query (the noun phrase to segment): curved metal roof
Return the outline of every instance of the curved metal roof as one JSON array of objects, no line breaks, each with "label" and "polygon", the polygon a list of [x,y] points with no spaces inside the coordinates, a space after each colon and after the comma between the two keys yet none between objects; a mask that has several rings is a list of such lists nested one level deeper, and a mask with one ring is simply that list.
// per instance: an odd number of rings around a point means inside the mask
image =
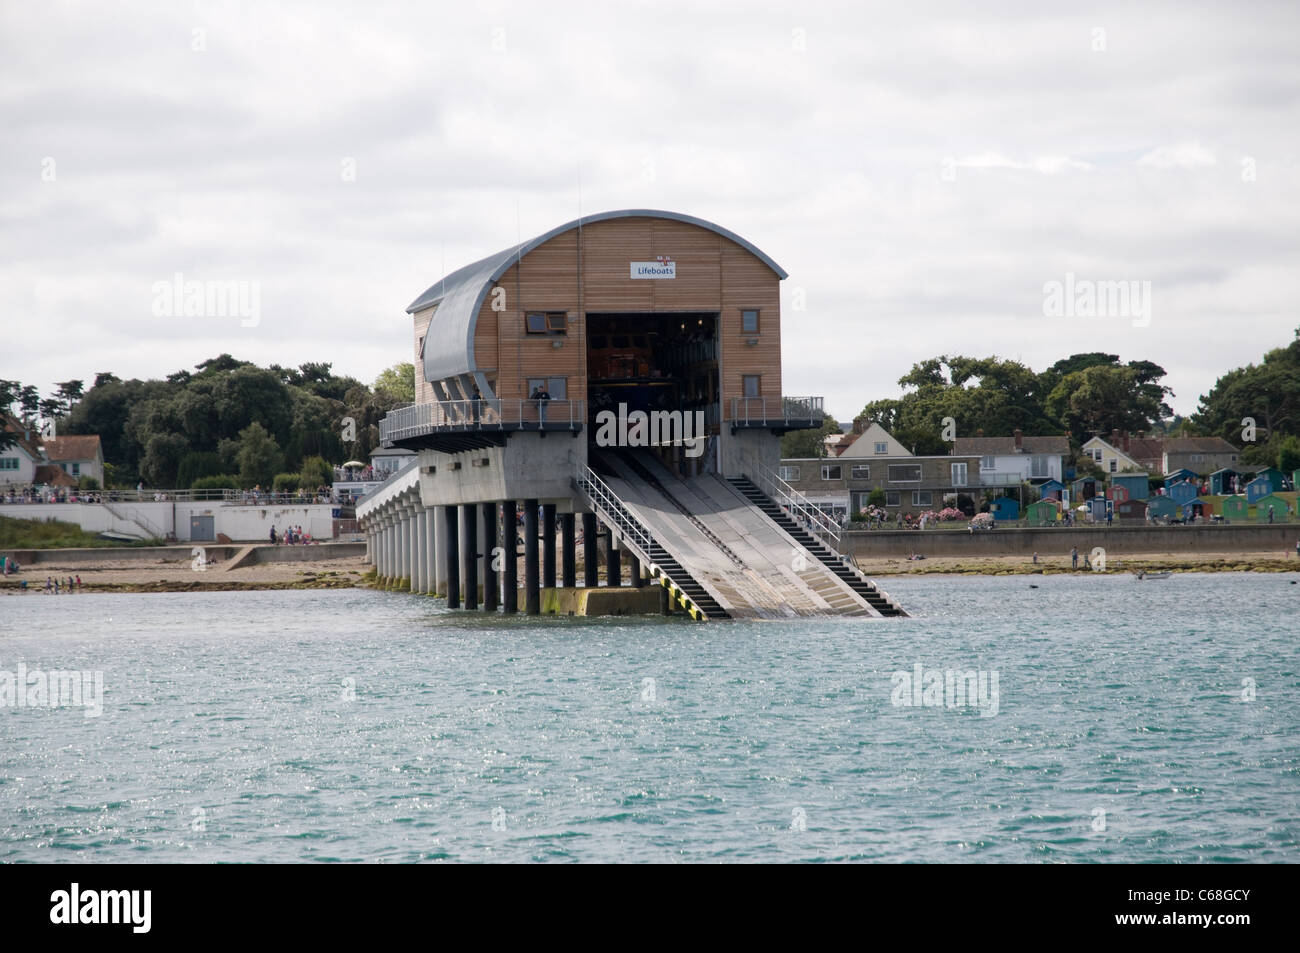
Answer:
[{"label": "curved metal roof", "polygon": [[483,302],[493,285],[508,269],[512,263],[551,239],[573,229],[596,222],[622,218],[645,217],[671,220],[699,226],[723,236],[750,252],[767,265],[783,280],[788,274],[771,258],[751,243],[725,228],[699,218],[663,210],[629,209],[601,213],[576,219],[531,239],[456,270],[426,290],[405,311],[412,313],[437,305],[434,319],[426,336],[424,352],[424,378],[430,382],[476,371],[473,344],[476,321]]}]

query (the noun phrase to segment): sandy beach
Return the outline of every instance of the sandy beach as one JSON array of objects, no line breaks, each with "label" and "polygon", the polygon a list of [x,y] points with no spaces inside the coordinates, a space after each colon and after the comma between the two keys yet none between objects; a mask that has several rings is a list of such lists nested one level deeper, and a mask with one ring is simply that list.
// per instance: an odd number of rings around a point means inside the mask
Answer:
[{"label": "sandy beach", "polygon": [[5,578],[1,592],[19,594],[18,580],[26,580],[29,593],[43,590],[46,576],[63,579],[80,575],[84,591],[166,591],[352,587],[361,583],[363,574],[369,569],[359,556],[318,560],[257,563],[227,571],[221,562],[210,563],[203,569],[196,569],[192,560],[114,561],[77,562],[73,559],[44,562],[24,568],[20,576]]}]

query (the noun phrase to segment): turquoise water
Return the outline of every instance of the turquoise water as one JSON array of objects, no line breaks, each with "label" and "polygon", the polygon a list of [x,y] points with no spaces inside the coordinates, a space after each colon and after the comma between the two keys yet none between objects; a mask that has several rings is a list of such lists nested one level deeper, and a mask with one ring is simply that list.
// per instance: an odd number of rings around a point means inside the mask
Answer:
[{"label": "turquoise water", "polygon": [[[884,586],[916,615],[909,620],[690,624],[657,620],[511,620],[448,612],[435,600],[361,590],[0,597],[0,669],[102,670],[103,714],[89,719],[79,708],[0,708],[0,861],[837,861],[1300,861],[1300,699],[1294,622],[1300,602],[1297,575],[1183,575],[1152,584],[1121,577],[890,578]],[[916,666],[998,674],[998,711],[898,705],[892,674]]]}]

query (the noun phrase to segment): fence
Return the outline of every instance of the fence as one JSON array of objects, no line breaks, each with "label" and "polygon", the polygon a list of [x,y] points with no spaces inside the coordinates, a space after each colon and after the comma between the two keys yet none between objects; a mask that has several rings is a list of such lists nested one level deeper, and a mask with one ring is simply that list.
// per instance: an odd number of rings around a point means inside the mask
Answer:
[{"label": "fence", "polygon": [[585,424],[585,401],[561,400],[502,399],[498,398],[419,403],[405,406],[389,412],[380,423],[381,441],[384,445],[441,430],[454,431],[501,431],[527,429],[577,429]]}]

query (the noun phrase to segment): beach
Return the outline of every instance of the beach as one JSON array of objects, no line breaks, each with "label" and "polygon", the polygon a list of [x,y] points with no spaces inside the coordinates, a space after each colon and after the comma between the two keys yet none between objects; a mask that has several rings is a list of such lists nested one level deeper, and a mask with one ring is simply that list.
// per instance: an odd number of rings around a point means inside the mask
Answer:
[{"label": "beach", "polygon": [[29,594],[43,589],[47,576],[61,579],[79,576],[84,591],[157,592],[239,590],[344,588],[358,586],[368,568],[360,556],[313,560],[260,562],[228,570],[219,562],[209,563],[202,569],[196,568],[193,558],[181,560],[101,560],[55,559],[24,568],[19,576],[8,576],[0,592],[21,595],[17,580],[26,580]]}]

